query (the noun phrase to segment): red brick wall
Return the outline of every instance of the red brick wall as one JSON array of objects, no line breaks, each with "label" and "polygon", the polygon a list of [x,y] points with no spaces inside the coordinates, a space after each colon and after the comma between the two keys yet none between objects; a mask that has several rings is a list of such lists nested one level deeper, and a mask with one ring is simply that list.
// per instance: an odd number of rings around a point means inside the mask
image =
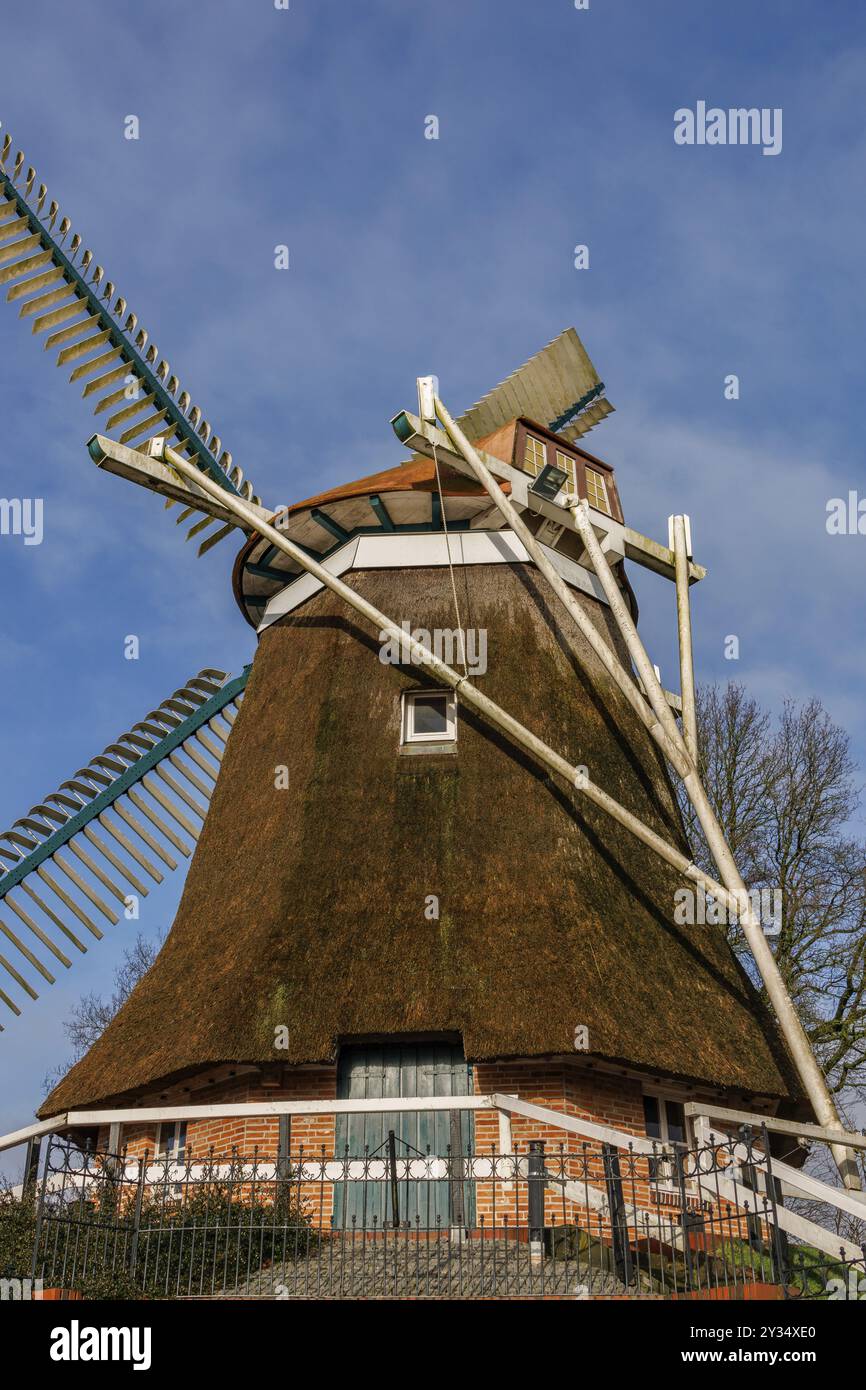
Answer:
[{"label": "red brick wall", "polygon": [[[215,1161],[230,1159],[233,1153],[249,1161],[258,1155],[262,1160],[274,1160],[278,1150],[279,1122],[276,1116],[247,1116],[187,1120],[186,1161],[194,1164],[212,1154]],[[281,1086],[262,1087],[259,1076],[245,1076],[222,1082],[195,1093],[195,1100],[204,1105],[249,1103],[277,1100],[334,1099],[336,1091],[336,1072],[324,1067],[320,1070],[286,1070]],[[334,1153],[335,1120],[333,1115],[291,1117],[291,1150],[293,1157],[301,1151],[316,1160]],[[329,1222],[333,1207],[333,1193],[330,1185],[314,1181],[295,1183],[292,1189],[316,1224]],[[123,1127],[122,1142],[130,1159],[139,1160],[156,1152],[157,1124],[128,1124]],[[100,1145],[107,1145],[108,1129],[102,1129],[99,1137]],[[142,1104],[160,1104],[158,1098],[147,1098]]]},{"label": "red brick wall", "polygon": [[[553,1064],[482,1063],[475,1067],[475,1089],[478,1094],[504,1093],[543,1107],[601,1123],[631,1134],[644,1135],[644,1125],[641,1084],[636,1081]],[[586,1149],[582,1138],[555,1125],[512,1114],[511,1123],[513,1152],[525,1155],[531,1140],[543,1140],[548,1169],[578,1182],[586,1176],[597,1189],[604,1191],[603,1172],[596,1158],[600,1146],[593,1140]],[[498,1224],[506,1219],[526,1222],[526,1183],[508,1186],[498,1181],[479,1184],[476,1196],[477,1214]],[[559,1225],[574,1221],[578,1212],[585,1223],[586,1210],[550,1188],[545,1189],[545,1221]],[[479,1153],[499,1151],[499,1112],[483,1111],[475,1113],[476,1148]],[[646,1163],[635,1163],[634,1201],[647,1202]]]},{"label": "red brick wall", "polygon": [[[206,1156],[211,1149],[216,1157],[229,1156],[234,1149],[240,1157],[251,1158],[256,1150],[265,1155],[276,1155],[278,1142],[278,1118],[265,1116],[194,1119],[187,1122],[187,1149],[194,1159]],[[331,1069],[286,1071],[280,1087],[263,1087],[258,1076],[240,1077],[195,1092],[188,1103],[206,1105],[263,1102],[277,1100],[334,1099],[336,1092],[336,1075],[332,1068]],[[291,1143],[293,1153],[301,1146],[308,1151],[334,1153],[334,1116],[292,1116]],[[157,1124],[124,1124],[122,1139],[129,1156],[140,1159],[147,1150],[153,1156],[157,1134]],[[148,1097],[141,1104],[155,1106],[161,1103],[157,1097]],[[107,1143],[108,1129],[100,1130],[100,1146]],[[168,1104],[182,1103],[174,1098]]]},{"label": "red brick wall", "polygon": [[[645,1134],[641,1082],[555,1062],[531,1063],[479,1063],[474,1068],[475,1094],[506,1093],[546,1108],[588,1119],[637,1136]],[[526,1224],[526,1181],[512,1182],[508,1166],[497,1165],[497,1180],[487,1180],[483,1159],[501,1151],[499,1113],[475,1111],[476,1225]],[[276,1117],[237,1117],[187,1121],[187,1159],[229,1158],[233,1152],[249,1161],[257,1152],[263,1160],[277,1156],[279,1122]],[[547,1169],[579,1183],[586,1177],[595,1189],[604,1193],[604,1178],[597,1141],[587,1141],[552,1124],[516,1115],[512,1116],[512,1153],[525,1157],[530,1140],[544,1140]],[[267,1102],[272,1100],[335,1099],[336,1069],[292,1070],[286,1067],[281,1085],[264,1087],[257,1075],[239,1077],[194,1093],[202,1104]],[[335,1156],[335,1116],[291,1117],[291,1155],[296,1160],[300,1149],[314,1162]],[[545,1193],[545,1223],[556,1225],[579,1222],[600,1234],[607,1234],[608,1226],[557,1189],[548,1187]],[[640,1206],[653,1206],[645,1157],[623,1155],[621,1167],[626,1182],[625,1199]],[[318,1180],[298,1183],[298,1195],[317,1224],[329,1222],[333,1209],[333,1187]],[[122,1141],[133,1159],[155,1151],[155,1125],[125,1125]]]}]

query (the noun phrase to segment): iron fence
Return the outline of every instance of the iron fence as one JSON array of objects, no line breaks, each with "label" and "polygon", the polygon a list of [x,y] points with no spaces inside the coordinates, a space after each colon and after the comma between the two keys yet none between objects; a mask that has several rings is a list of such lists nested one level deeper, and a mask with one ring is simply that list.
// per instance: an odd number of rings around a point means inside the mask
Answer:
[{"label": "iron fence", "polygon": [[[662,1297],[667,1298],[866,1298],[866,1260],[839,1259],[785,1238],[777,1222],[777,1200],[763,1151],[743,1152],[743,1144],[659,1148],[653,1156],[587,1142],[567,1148],[531,1141],[507,1155],[494,1152],[421,1153],[391,1133],[380,1149],[358,1155],[300,1148],[282,1153],[185,1153],[179,1158],[85,1150],[52,1138],[36,1198],[33,1275],[49,1287],[140,1297],[340,1298]],[[756,1165],[762,1165],[766,1191],[757,1191]]]}]

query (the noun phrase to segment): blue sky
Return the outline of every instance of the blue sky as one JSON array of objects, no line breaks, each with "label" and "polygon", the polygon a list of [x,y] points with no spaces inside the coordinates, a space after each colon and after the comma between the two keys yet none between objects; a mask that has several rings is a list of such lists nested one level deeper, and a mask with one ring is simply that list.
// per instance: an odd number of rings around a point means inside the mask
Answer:
[{"label": "blue sky", "polygon": [[[862,598],[866,536],[827,536],[826,500],[865,487],[862,438],[862,365],[866,28],[856,0],[730,0],[724,5],[595,0],[581,13],[570,0],[294,1],[282,12],[268,0],[129,0],[8,1],[3,16],[4,78],[1,119],[268,503],[291,501],[400,460],[387,420],[413,403],[415,375],[434,371],[455,415],[566,326],[575,324],[618,410],[587,438],[588,447],[614,464],[629,524],[663,540],[669,512],[691,513],[697,557],[711,572],[694,593],[699,679],[740,679],[766,704],[818,695],[866,757],[861,705],[866,676]],[[7,305],[0,306],[0,495],[44,498],[45,541],[37,548],[0,536],[0,818],[5,826],[204,664],[239,671],[255,645],[230,596],[231,544],[198,561],[154,497],[92,468],[83,447],[95,425],[89,409]],[[107,988],[131,926],[116,929],[0,1036],[0,1132],[25,1123],[40,1098],[43,1074],[66,1054],[60,1023],[82,991]],[[769,159],[754,147],[677,147],[673,111],[696,104],[783,108],[783,152]],[[668,683],[677,684],[671,586],[633,573],[642,603],[642,631]],[[181,885],[168,883],[145,903],[140,927],[153,934],[170,923]],[[273,247],[290,246],[290,271],[274,271]],[[573,269],[575,244],[589,244],[590,270]],[[141,660],[124,660],[123,638],[139,635]],[[725,635],[739,635],[740,661],[723,659]],[[740,376],[740,400],[723,399],[726,374]],[[140,140],[122,138],[126,115],[140,117]],[[440,140],[424,140],[427,115],[439,116]]]}]

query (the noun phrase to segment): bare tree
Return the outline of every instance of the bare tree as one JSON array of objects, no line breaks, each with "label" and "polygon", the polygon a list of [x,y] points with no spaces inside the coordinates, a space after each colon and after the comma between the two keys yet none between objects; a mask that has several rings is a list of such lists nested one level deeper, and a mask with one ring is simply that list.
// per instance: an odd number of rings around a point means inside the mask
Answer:
[{"label": "bare tree", "polygon": [[78,1061],[97,1040],[128,998],[139,981],[154,963],[164,940],[164,931],[155,942],[149,941],[139,932],[131,946],[126,948],[114,975],[112,992],[108,998],[93,992],[84,995],[73,1007],[69,1017],[63,1024],[63,1029],[72,1046],[72,1055],[66,1064],[53,1069],[45,1078],[44,1087],[46,1092],[54,1087],[74,1063]]},{"label": "bare tree", "polygon": [[[832,1088],[848,1105],[866,1100],[866,846],[852,834],[851,823],[860,805],[849,738],[815,699],[801,705],[788,701],[775,721],[740,685],[701,688],[698,701],[701,774],[748,887],[780,893],[781,915],[778,934],[771,938],[778,965]],[[683,799],[682,808],[696,861],[712,870],[712,860],[690,805]],[[757,985],[761,985],[737,925],[728,926],[732,944]]]}]

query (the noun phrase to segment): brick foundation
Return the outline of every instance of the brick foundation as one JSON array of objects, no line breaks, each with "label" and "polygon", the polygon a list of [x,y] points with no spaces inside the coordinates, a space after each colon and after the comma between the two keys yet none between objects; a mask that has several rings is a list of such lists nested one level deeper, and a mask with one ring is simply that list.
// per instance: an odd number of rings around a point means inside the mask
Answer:
[{"label": "brick foundation", "polygon": [[[508,1062],[478,1063],[473,1068],[475,1094],[505,1093],[545,1108],[584,1118],[636,1136],[644,1136],[643,1089],[639,1079],[549,1060],[532,1063]],[[505,1145],[497,1111],[475,1111],[474,1116],[474,1152],[479,1159],[509,1151],[525,1157],[530,1141],[543,1140],[548,1169],[578,1183],[585,1179],[599,1192],[606,1190],[598,1143],[515,1113],[511,1119],[511,1144]],[[262,1160],[273,1160],[278,1153],[279,1121],[274,1116],[189,1119],[186,1134],[186,1158],[194,1163],[212,1157],[225,1162],[234,1153],[249,1162],[257,1153]],[[285,1067],[277,1085],[263,1085],[260,1074],[243,1075],[192,1091],[187,1099],[201,1098],[201,1104],[270,1102],[276,1100],[333,1100],[336,1096],[336,1068],[293,1069]],[[476,1169],[474,1226],[526,1225],[527,1182],[486,1181],[483,1165]],[[293,1163],[301,1151],[312,1161],[335,1158],[335,1119],[334,1115],[291,1116],[291,1152]],[[580,1224],[606,1236],[609,1228],[580,1203],[567,1198],[561,1190],[548,1186],[545,1191],[545,1223],[550,1226]],[[647,1158],[622,1156],[625,1200],[638,1206],[659,1212],[658,1188],[650,1189]],[[327,1225],[334,1211],[334,1189],[331,1181],[301,1182],[297,1193],[318,1225]],[[125,1124],[121,1141],[132,1160],[154,1154],[158,1130],[155,1124]],[[179,1104],[178,1095],[143,1097],[142,1104]],[[675,1192],[670,1192],[670,1209],[679,1207]],[[100,1144],[107,1144],[108,1132],[100,1132]]]}]

